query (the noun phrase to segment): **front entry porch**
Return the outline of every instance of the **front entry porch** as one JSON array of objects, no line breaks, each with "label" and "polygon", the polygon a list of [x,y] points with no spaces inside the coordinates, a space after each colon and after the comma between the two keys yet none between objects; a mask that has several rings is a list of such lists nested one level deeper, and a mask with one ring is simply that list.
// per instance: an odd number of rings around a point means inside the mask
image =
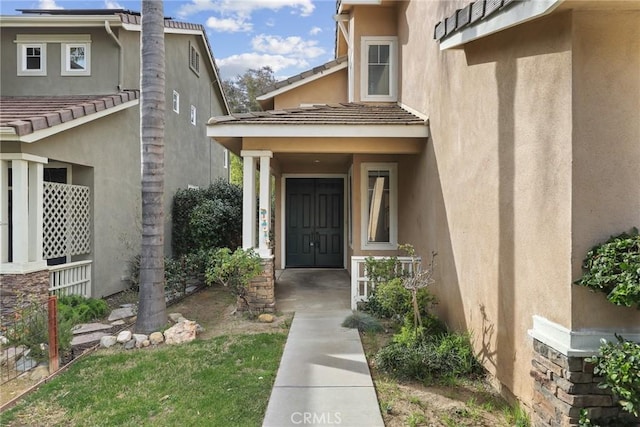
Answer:
[{"label": "front entry porch", "polygon": [[295,269],[277,270],[276,275],[275,291],[278,311],[286,312],[313,311],[350,310],[351,289],[349,273],[343,269],[315,269]]}]

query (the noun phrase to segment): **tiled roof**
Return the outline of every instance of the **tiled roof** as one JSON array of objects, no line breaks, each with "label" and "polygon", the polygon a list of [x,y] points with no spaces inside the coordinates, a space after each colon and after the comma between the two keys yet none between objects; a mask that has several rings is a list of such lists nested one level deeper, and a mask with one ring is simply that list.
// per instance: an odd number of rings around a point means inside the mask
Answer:
[{"label": "tiled roof", "polygon": [[330,70],[347,61],[347,56],[343,56],[335,59],[319,66],[315,67],[311,69],[290,77],[284,80],[278,82],[266,88],[261,94],[262,95],[273,91],[292,84],[310,77]]},{"label": "tiled roof", "polygon": [[214,117],[209,120],[208,125],[223,124],[273,124],[306,125],[385,125],[393,124],[402,125],[426,125],[425,121],[395,104],[376,105],[353,103],[341,103],[339,104],[317,105],[281,110],[274,110],[262,112],[238,113],[226,116]]},{"label": "tiled roof", "polygon": [[[176,21],[171,18],[164,18],[164,24],[165,28],[170,28],[179,29],[200,31],[205,32],[204,25],[191,23]],[[142,24],[140,14],[127,11],[121,13],[117,13],[123,23],[127,24],[138,25]]]},{"label": "tiled roof", "polygon": [[478,0],[469,4],[465,7],[461,9],[457,9],[452,15],[443,19],[435,25],[434,32],[434,39],[441,41],[456,32],[465,28],[473,26],[478,22],[498,12],[519,2],[526,1],[537,1],[535,0]]},{"label": "tiled roof", "polygon": [[139,90],[126,90],[112,95],[60,96],[24,97],[0,96],[0,127],[10,127],[14,129],[17,135],[21,136],[51,127],[102,111],[139,98]]}]

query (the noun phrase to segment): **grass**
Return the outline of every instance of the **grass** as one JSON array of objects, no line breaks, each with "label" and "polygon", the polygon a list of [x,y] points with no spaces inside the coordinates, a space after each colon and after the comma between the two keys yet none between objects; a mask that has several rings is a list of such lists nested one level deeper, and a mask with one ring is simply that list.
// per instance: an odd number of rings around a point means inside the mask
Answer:
[{"label": "grass", "polygon": [[189,425],[259,426],[262,422],[286,338],[285,333],[263,333],[252,335],[229,335],[177,346],[162,346],[154,349],[133,351],[102,350],[81,360],[64,373],[43,386],[12,409],[0,415],[0,426],[30,425],[99,426],[160,426]]}]

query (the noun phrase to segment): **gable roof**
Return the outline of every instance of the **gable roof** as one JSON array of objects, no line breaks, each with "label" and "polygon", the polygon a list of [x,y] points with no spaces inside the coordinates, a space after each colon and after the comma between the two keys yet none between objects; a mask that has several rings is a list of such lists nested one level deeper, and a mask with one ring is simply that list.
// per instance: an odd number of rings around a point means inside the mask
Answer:
[{"label": "gable roof", "polygon": [[280,137],[368,137],[372,138],[395,137],[424,138],[428,137],[428,122],[395,104],[382,104],[378,105],[354,103],[341,103],[339,104],[317,105],[281,110],[274,110],[263,112],[242,113],[210,118],[207,128],[207,135],[214,138],[233,138],[249,136]]},{"label": "gable roof", "polygon": [[105,116],[138,104],[139,90],[126,90],[113,95],[34,97],[12,97],[0,96],[0,140],[18,140],[26,142],[33,142],[45,136],[53,134]]},{"label": "gable roof", "polygon": [[340,70],[347,68],[347,56],[342,56],[333,60],[280,81],[266,88],[262,94],[255,99],[258,101],[264,101],[322,77]]}]

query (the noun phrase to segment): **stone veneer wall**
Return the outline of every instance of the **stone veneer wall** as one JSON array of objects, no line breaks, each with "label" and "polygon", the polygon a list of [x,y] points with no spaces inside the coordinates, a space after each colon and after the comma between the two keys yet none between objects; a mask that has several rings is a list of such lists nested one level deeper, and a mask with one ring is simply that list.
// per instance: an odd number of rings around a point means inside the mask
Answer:
[{"label": "stone veneer wall", "polygon": [[[275,261],[273,256],[269,258],[262,258],[262,273],[251,281],[247,290],[247,299],[252,311],[261,312],[275,312]],[[240,311],[247,308],[244,305],[239,302],[238,306]]]},{"label": "stone veneer wall", "polygon": [[533,427],[571,427],[579,425],[580,409],[586,408],[592,421],[598,420],[607,421],[619,418],[632,423],[637,423],[640,427],[640,419],[635,418],[623,410],[609,390],[599,388],[598,384],[603,379],[594,375],[594,365],[587,361],[585,357],[568,357],[540,341],[534,339],[534,357],[532,361],[533,368],[530,373],[535,381],[534,388],[532,423]]},{"label": "stone veneer wall", "polygon": [[48,299],[49,291],[49,270],[42,270],[25,274],[6,274],[0,275],[0,312],[3,317],[13,312],[21,300],[31,301],[34,299],[39,302],[44,302]]}]

